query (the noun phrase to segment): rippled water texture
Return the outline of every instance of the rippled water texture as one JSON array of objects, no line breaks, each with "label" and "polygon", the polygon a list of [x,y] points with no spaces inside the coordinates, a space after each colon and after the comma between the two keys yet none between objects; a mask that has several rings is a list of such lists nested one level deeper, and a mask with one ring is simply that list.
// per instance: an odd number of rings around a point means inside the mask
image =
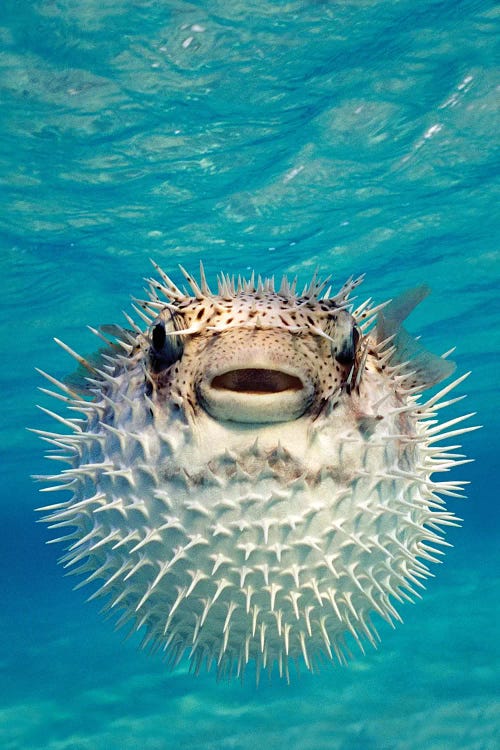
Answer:
[{"label": "rippled water texture", "polygon": [[[464,1],[234,2],[3,0],[0,16],[0,90],[2,361],[2,485],[0,746],[7,750],[232,749],[287,746],[299,750],[495,750],[498,746],[498,480],[498,185],[499,13],[496,3]],[[83,353],[95,346],[84,326],[121,321],[131,295],[142,294],[142,277],[150,274],[150,256],[179,278],[178,261],[194,271],[202,258],[212,278],[216,271],[296,274],[305,282],[315,268],[341,283],[351,274],[367,273],[360,295],[382,300],[422,282],[432,285],[433,295],[412,318],[412,328],[438,354],[457,344],[458,371],[474,371],[467,385],[467,411],[477,410],[484,430],[463,437],[464,451],[477,461],[456,471],[456,478],[472,478],[468,502],[450,498],[450,508],[464,519],[464,528],[450,532],[451,549],[421,603],[401,609],[406,623],[393,632],[383,628],[380,650],[357,656],[348,668],[326,667],[320,675],[304,676],[292,685],[216,684],[213,677],[190,678],[183,666],[171,675],[159,660],[137,651],[135,638],[125,643],[55,564],[60,550],[44,546],[48,532],[35,524],[33,510],[41,501],[28,475],[47,472],[40,444],[24,427],[50,428],[44,415],[37,412],[37,365],[61,378],[73,366],[51,340],[55,335]]]}]

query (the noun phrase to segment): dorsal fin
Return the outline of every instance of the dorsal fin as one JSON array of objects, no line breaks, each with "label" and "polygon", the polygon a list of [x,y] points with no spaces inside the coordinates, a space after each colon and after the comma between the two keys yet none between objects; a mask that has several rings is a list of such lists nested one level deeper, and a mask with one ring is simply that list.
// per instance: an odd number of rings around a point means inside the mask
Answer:
[{"label": "dorsal fin", "polygon": [[417,340],[407,332],[402,323],[412,311],[430,292],[429,287],[423,285],[405,292],[389,303],[377,316],[376,334],[378,344],[388,338],[393,337],[391,344],[396,348],[390,360],[390,365],[395,365],[408,362],[407,371],[412,373],[411,380],[413,384],[424,389],[431,387],[437,383],[450,376],[455,369],[455,363],[442,358],[430,352]]}]

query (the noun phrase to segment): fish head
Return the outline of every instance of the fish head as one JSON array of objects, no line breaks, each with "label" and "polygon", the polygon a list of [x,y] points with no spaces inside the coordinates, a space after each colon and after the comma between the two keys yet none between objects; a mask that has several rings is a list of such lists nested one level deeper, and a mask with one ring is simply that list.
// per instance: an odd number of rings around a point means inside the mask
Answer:
[{"label": "fish head", "polygon": [[314,417],[334,398],[338,398],[352,380],[362,347],[362,337],[352,313],[334,300],[321,300],[314,297],[290,297],[267,291],[244,289],[229,297],[187,298],[176,309],[171,305],[162,309],[148,331],[149,348],[145,348],[147,370],[154,390],[166,403],[175,400],[189,406],[194,420],[202,409],[215,420],[258,425],[291,421],[306,415]]}]

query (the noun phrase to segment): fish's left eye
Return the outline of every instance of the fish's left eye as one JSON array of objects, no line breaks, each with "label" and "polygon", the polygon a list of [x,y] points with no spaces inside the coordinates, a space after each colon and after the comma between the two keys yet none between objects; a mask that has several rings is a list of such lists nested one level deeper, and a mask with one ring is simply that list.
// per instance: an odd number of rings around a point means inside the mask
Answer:
[{"label": "fish's left eye", "polygon": [[350,366],[354,364],[358,342],[360,337],[360,333],[352,316],[346,310],[340,310],[335,317],[333,329],[331,333],[332,341],[332,354],[337,362],[344,366]]},{"label": "fish's left eye", "polygon": [[155,371],[159,371],[168,367],[181,358],[183,351],[183,345],[180,336],[175,334],[176,326],[174,317],[168,310],[168,315],[159,316],[153,324],[151,331],[151,342],[150,353],[151,363]]},{"label": "fish's left eye", "polygon": [[355,360],[357,344],[360,336],[358,328],[354,326],[344,340],[340,348],[335,355],[336,360],[343,365],[352,365]]}]

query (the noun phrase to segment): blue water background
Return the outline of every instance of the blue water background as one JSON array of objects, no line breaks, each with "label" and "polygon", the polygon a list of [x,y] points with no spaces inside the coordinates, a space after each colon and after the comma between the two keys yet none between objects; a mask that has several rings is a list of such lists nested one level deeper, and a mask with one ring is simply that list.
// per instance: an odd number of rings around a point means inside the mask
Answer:
[{"label": "blue water background", "polygon": [[[0,370],[2,460],[0,575],[0,747],[6,750],[122,750],[291,748],[299,750],[495,750],[499,747],[498,522],[499,139],[498,6],[494,2],[353,0],[349,2],[178,2],[99,0],[4,0],[0,14],[1,232],[2,366]],[[381,301],[424,281],[434,294],[412,317],[411,328],[438,354],[456,344],[458,372],[474,371],[461,390],[469,399],[449,412],[476,411],[484,430],[462,436],[463,450],[477,461],[455,471],[455,478],[471,478],[468,501],[450,499],[449,507],[464,519],[464,527],[448,534],[453,545],[420,603],[401,608],[405,623],[394,631],[382,626],[381,648],[356,657],[348,668],[326,667],[320,675],[304,675],[292,684],[216,684],[213,676],[190,677],[183,666],[173,674],[104,621],[55,564],[60,551],[45,543],[49,532],[36,523],[33,508],[44,502],[29,476],[52,470],[42,458],[43,446],[25,427],[52,429],[49,420],[34,405],[53,406],[37,389],[36,365],[62,378],[73,364],[51,340],[55,335],[83,353],[96,346],[85,326],[122,321],[121,309],[130,310],[130,295],[142,296],[143,277],[151,274],[151,256],[179,281],[178,262],[195,271],[201,258],[211,279],[217,271],[296,275],[305,283],[315,268],[341,283],[351,274],[367,273],[360,295]]]}]

